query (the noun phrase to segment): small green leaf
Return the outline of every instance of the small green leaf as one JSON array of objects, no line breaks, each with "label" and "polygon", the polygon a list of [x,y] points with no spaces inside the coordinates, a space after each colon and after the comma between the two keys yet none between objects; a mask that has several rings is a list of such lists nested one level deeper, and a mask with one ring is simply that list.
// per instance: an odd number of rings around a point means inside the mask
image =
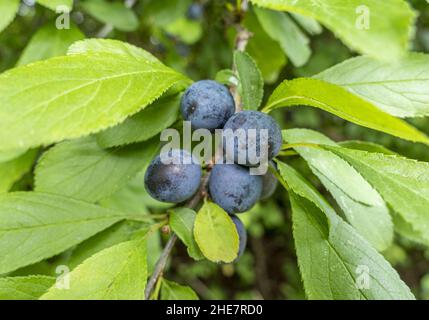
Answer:
[{"label": "small green leaf", "polygon": [[[148,59],[148,55],[144,50],[136,49],[130,53],[110,53],[103,47],[98,51],[89,51],[85,53],[53,58],[12,69],[0,75],[0,150],[4,150],[36,146],[60,141],[67,138],[75,138],[105,129],[121,122],[127,117],[146,107],[173,85],[185,79],[184,77],[160,63]],[[116,52],[123,52],[124,47],[130,46],[117,45]],[[109,45],[114,48],[118,41]],[[138,57],[136,51],[142,53]]]},{"label": "small green leaf", "polygon": [[292,206],[293,231],[299,266],[308,298],[313,299],[364,300],[372,300],[391,299],[395,300],[406,299],[415,299],[410,290],[400,278],[397,273],[381,255],[349,225],[340,218],[328,203],[311,184],[295,170],[282,162],[278,162],[280,173],[286,185],[290,188],[289,193]]},{"label": "small green leaf", "polygon": [[358,57],[350,59],[323,72],[314,77],[340,86],[370,102],[382,110],[397,117],[420,117],[429,115],[429,55],[418,53],[411,53],[395,64],[378,61],[369,57]]},{"label": "small green leaf", "polygon": [[205,202],[204,204],[196,216],[194,228],[194,237],[201,251],[206,258],[214,262],[223,262],[228,263],[234,261],[237,256],[239,248],[239,237],[235,226],[232,220],[226,212],[217,205],[211,202]]},{"label": "small green leaf", "polygon": [[344,148],[324,146],[326,149],[333,152],[347,161],[378,191],[393,210],[409,225],[416,231],[415,235],[422,238],[422,242],[428,243],[429,239],[429,164],[425,162],[420,162],[395,155],[388,155],[380,153],[374,153]]},{"label": "small green leaf", "polygon": [[187,246],[187,250],[189,255],[196,260],[200,260],[204,258],[194,238],[194,227],[196,216],[196,214],[194,210],[187,208],[178,208],[171,211],[169,222],[172,229],[183,242]]},{"label": "small green leaf", "polygon": [[304,15],[318,20],[337,35],[346,44],[351,48],[357,50],[362,53],[369,54],[375,57],[388,60],[393,60],[398,58],[405,53],[408,47],[412,28],[415,18],[415,14],[408,3],[402,0],[379,1],[371,0],[317,0],[307,1],[285,0],[252,0],[250,1],[259,6],[271,9],[292,12]]},{"label": "small green leaf", "polygon": [[9,160],[5,162],[0,162],[0,193],[9,191],[13,184],[17,181],[26,173],[31,169],[36,158],[38,151],[36,150],[30,150],[25,153],[21,155],[16,158]]},{"label": "small green leaf", "polygon": [[[345,214],[348,220],[353,227],[379,251],[383,251],[391,245],[393,238],[393,224],[387,206],[380,195],[356,170],[340,157],[326,150],[320,148],[304,147],[296,147],[295,149],[307,162],[312,172],[316,175],[326,188],[333,196]],[[336,143],[325,136],[315,131],[304,129],[283,130],[283,137],[286,142],[294,144],[310,143],[336,146]]]},{"label": "small green leaf", "polygon": [[191,288],[187,286],[183,286],[171,281],[165,280],[167,279],[162,279],[161,294],[161,300],[199,300],[198,296],[197,295]]},{"label": "small green leaf", "polygon": [[286,65],[287,61],[286,57],[282,49],[278,43],[270,38],[260,24],[254,12],[248,11],[243,21],[244,26],[254,35],[249,40],[245,50],[253,57],[262,73],[265,82],[272,83],[276,81],[282,68]]},{"label": "small green leaf", "polygon": [[315,107],[331,113],[359,125],[390,134],[403,139],[411,141],[429,144],[429,138],[424,134],[400,119],[395,118],[377,108],[370,103],[354,95],[341,87],[316,79],[299,78],[291,81],[286,80],[279,85],[270,97],[264,110],[269,111],[281,107],[287,107],[303,105],[307,105]]},{"label": "small green leaf", "polygon": [[0,275],[56,255],[77,244],[112,225],[125,217],[123,214],[94,205],[64,197],[33,192],[15,192],[17,193],[0,194],[0,257]]},{"label": "small green leaf", "polygon": [[54,11],[57,11],[57,9],[62,8],[67,8],[67,11],[71,11],[71,10],[73,7],[73,0],[37,0],[35,1],[41,5],[45,6],[45,7]]},{"label": "small green leaf", "polygon": [[69,46],[76,41],[83,39],[85,37],[76,26],[72,25],[70,29],[57,29],[54,24],[48,23],[37,31],[33,36],[24,50],[17,64],[18,65],[24,65],[35,61],[42,60],[57,56],[66,55]]},{"label": "small green leaf", "polygon": [[0,21],[0,32],[4,30],[14,19],[18,11],[20,4],[20,0],[9,0],[5,1],[1,1],[0,4],[0,10],[1,14]]},{"label": "small green leaf", "polygon": [[70,288],[66,290],[53,287],[39,299],[44,300],[143,300],[147,277],[147,263],[146,240],[139,239],[131,241],[124,242],[104,250],[92,256],[77,267],[69,274],[70,284]]},{"label": "small green leaf", "polygon": [[35,173],[35,191],[58,194],[90,202],[95,202],[112,194],[123,186],[149,163],[159,150],[159,139],[154,139],[143,143],[111,149],[104,149],[99,146],[94,136],[63,142],[48,150],[39,161]]},{"label": "small green leaf", "polygon": [[36,300],[48,290],[55,282],[55,278],[51,277],[43,276],[27,276],[23,277],[12,277],[0,278],[0,300]]},{"label": "small green leaf", "polygon": [[97,135],[97,140],[100,146],[107,148],[139,142],[147,140],[153,137],[173,124],[178,118],[180,102],[180,95],[169,96],[163,97],[156,101],[145,109],[134,115],[128,118],[122,123],[116,126],[101,132]]},{"label": "small green leaf", "polygon": [[277,41],[285,53],[296,67],[302,66],[307,62],[311,55],[311,50],[309,46],[309,39],[299,28],[295,23],[286,13],[269,10],[255,7],[254,10],[260,23],[266,32],[272,39]]},{"label": "small green leaf", "polygon": [[215,78],[216,81],[221,83],[225,85],[238,85],[238,79],[237,79],[235,74],[234,74],[233,70],[229,69],[224,69],[217,72]]},{"label": "small green leaf", "polygon": [[259,107],[263,97],[263,81],[261,73],[257,66],[255,61],[248,54],[244,52],[236,51],[234,54],[234,63],[236,67],[240,84],[239,88],[242,100],[243,109],[248,110],[257,110]]},{"label": "small green leaf", "polygon": [[102,0],[86,0],[80,3],[85,11],[96,19],[103,23],[109,24],[121,31],[129,32],[137,29],[139,25],[139,21],[136,15],[132,9],[126,7],[123,3],[119,2],[110,2]]}]

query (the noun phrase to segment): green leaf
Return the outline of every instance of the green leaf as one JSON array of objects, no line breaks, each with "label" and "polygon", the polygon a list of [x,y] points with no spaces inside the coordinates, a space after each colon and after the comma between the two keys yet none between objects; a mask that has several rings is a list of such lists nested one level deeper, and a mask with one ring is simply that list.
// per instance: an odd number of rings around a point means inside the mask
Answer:
[{"label": "green leaf", "polygon": [[[149,208],[149,204],[146,198],[150,198],[145,189],[144,182],[144,171],[141,171],[123,187],[108,197],[100,200],[99,204],[110,209],[117,210],[122,212],[139,216],[143,215],[150,214]],[[153,201],[157,201],[155,199],[151,198]]]},{"label": "green leaf", "polygon": [[244,26],[254,35],[249,40],[245,50],[253,57],[262,73],[265,82],[272,83],[276,81],[281,70],[287,63],[286,57],[278,43],[269,37],[260,24],[255,14],[251,11],[248,11],[243,21]]},{"label": "green leaf", "polygon": [[73,0],[36,0],[39,4],[44,6],[54,11],[57,11],[57,8],[62,7],[67,7],[69,12],[73,7]]},{"label": "green leaf", "polygon": [[5,1],[1,1],[0,4],[0,10],[1,14],[0,21],[0,32],[4,30],[14,19],[18,11],[20,4],[20,0],[9,0]]},{"label": "green leaf", "polygon": [[72,250],[70,258],[67,261],[67,266],[73,269],[80,264],[93,255],[103,250],[123,242],[133,240],[134,236],[142,234],[139,232],[147,232],[148,228],[141,222],[129,221],[120,221],[107,229],[97,234],[81,243],[75,248]]},{"label": "green leaf", "polygon": [[217,205],[211,202],[205,202],[204,204],[196,216],[194,228],[194,237],[201,251],[206,258],[214,262],[223,262],[228,263],[234,261],[237,256],[239,248],[239,237],[235,226],[232,220],[226,212]]},{"label": "green leaf", "polygon": [[36,300],[48,290],[55,282],[55,278],[51,277],[43,276],[27,276],[23,277],[12,277],[0,278],[0,300]]},{"label": "green leaf", "polygon": [[408,224],[416,231],[416,236],[421,237],[423,243],[429,241],[429,164],[424,162],[420,162],[394,155],[388,155],[380,153],[368,153],[370,152],[334,147],[330,147],[324,147],[343,158],[359,171],[370,184],[378,191],[393,210]]},{"label": "green leaf", "polygon": [[[380,195],[356,170],[340,157],[329,151],[320,148],[308,147],[295,147],[294,149],[306,160],[312,172],[316,175],[326,188],[333,196],[345,214],[351,225],[380,252],[389,247],[393,239],[393,224],[387,206]],[[294,144],[309,143],[329,145],[336,146],[336,143],[325,136],[315,131],[303,129],[283,130],[283,137],[286,142]]]},{"label": "green leaf", "polygon": [[65,55],[69,46],[76,41],[83,39],[85,37],[77,27],[73,25],[70,29],[57,29],[54,24],[48,23],[37,31],[33,36],[24,50],[17,64],[18,65],[24,65],[35,61],[42,60],[57,56]]},{"label": "green leaf", "polygon": [[38,151],[36,150],[31,150],[13,159],[9,160],[5,162],[0,162],[0,193],[9,191],[13,184],[17,181],[26,173],[31,169],[34,162],[36,158]]},{"label": "green leaf", "polygon": [[75,138],[105,129],[121,122],[127,117],[146,107],[165,92],[170,86],[186,78],[159,63],[148,60],[148,55],[140,49],[143,55],[110,53],[101,51],[57,57],[12,69],[0,75],[0,150],[6,150],[48,144],[68,138]]},{"label": "green leaf", "polygon": [[191,45],[197,42],[202,37],[203,31],[201,23],[202,22],[190,20],[182,17],[169,23],[163,26],[166,32],[178,38],[183,42],[187,44]]},{"label": "green leaf", "polygon": [[125,55],[133,58],[137,60],[144,59],[150,62],[156,63],[160,63],[158,59],[149,52],[128,43],[117,40],[107,39],[84,39],[76,42],[71,45],[68,50],[68,55],[80,54],[93,53],[101,53],[116,54]]},{"label": "green leaf", "polygon": [[390,155],[392,155],[397,154],[381,145],[375,143],[363,141],[355,140],[349,140],[347,141],[343,141],[338,144],[341,146],[347,148],[365,151],[382,153]]},{"label": "green leaf", "polygon": [[229,85],[238,85],[238,80],[233,70],[229,69],[224,69],[217,72],[215,78],[216,81],[228,86]]},{"label": "green leaf", "polygon": [[307,105],[318,108],[331,113],[359,125],[390,134],[397,137],[407,140],[429,144],[429,138],[419,131],[405,122],[390,115],[380,110],[371,104],[340,87],[320,80],[314,79],[301,78],[290,81],[286,80],[279,85],[270,97],[264,111],[270,111],[274,108]]},{"label": "green leaf", "polygon": [[296,170],[282,162],[278,162],[280,173],[286,184],[291,190],[289,191],[292,207],[293,232],[298,259],[299,266],[308,298],[313,299],[322,299],[355,300],[366,299],[370,300],[389,299],[395,300],[404,299],[415,299],[408,288],[399,277],[397,273],[379,253],[350,226],[339,217],[325,199]]},{"label": "green leaf", "polygon": [[197,295],[191,288],[187,286],[183,286],[171,281],[165,280],[167,279],[162,279],[161,292],[161,300],[199,300],[198,296]]},{"label": "green leaf", "polygon": [[256,63],[251,56],[244,52],[236,51],[234,54],[234,63],[236,67],[240,83],[239,87],[242,101],[243,109],[248,110],[257,110],[262,102],[263,94],[263,81],[261,73]]},{"label": "green leaf", "polygon": [[[411,32],[415,18],[415,14],[409,5],[403,0],[380,1],[368,0],[351,0],[347,1],[339,0],[322,0],[307,1],[285,0],[252,0],[250,1],[259,6],[275,10],[287,11],[296,13],[313,18],[319,21],[336,34],[346,45],[362,53],[371,55],[375,57],[390,60],[397,59],[406,52]],[[367,12],[369,14],[368,18],[369,28],[362,27]]]},{"label": "green leaf", "polygon": [[134,31],[139,27],[139,21],[136,15],[132,9],[126,7],[123,3],[119,2],[110,2],[102,0],[86,0],[81,2],[81,6],[85,11],[96,19],[103,23],[111,25],[118,30],[127,32]]},{"label": "green leaf", "polygon": [[298,261],[306,292],[310,299],[345,300],[410,300],[415,299],[410,290],[402,281],[396,272],[382,256],[378,253],[346,223],[340,217],[332,216],[328,221],[324,214],[314,203],[291,192],[290,196],[293,214],[293,232],[297,251]]},{"label": "green leaf", "polygon": [[95,202],[112,194],[123,186],[149,163],[159,150],[159,140],[155,138],[144,143],[110,149],[104,149],[98,145],[95,137],[91,136],[84,138],[63,142],[48,150],[39,161],[35,173],[35,191],[58,194],[90,202]]},{"label": "green leaf", "polygon": [[175,95],[161,98],[145,109],[127,119],[122,123],[116,126],[101,132],[97,135],[97,140],[100,146],[107,148],[139,142],[147,140],[153,137],[165,129],[171,126],[178,118],[180,102],[180,95]]},{"label": "green leaf", "polygon": [[70,286],[69,290],[64,290],[53,287],[39,299],[44,300],[143,300],[147,277],[147,262],[146,241],[141,239],[124,242],[104,250],[92,256],[77,267],[69,274]]},{"label": "green leaf", "polygon": [[285,53],[296,67],[302,66],[307,62],[311,55],[311,50],[309,46],[309,40],[306,35],[302,32],[292,19],[285,13],[259,8],[253,8],[256,14],[260,23],[268,35],[274,40],[278,42]]},{"label": "green leaf", "polygon": [[103,230],[124,218],[123,214],[94,205],[64,197],[33,192],[19,192],[15,193],[0,194],[0,257],[0,275],[56,255]]},{"label": "green leaf", "polygon": [[419,230],[416,230],[413,225],[404,220],[400,215],[394,212],[392,212],[392,217],[395,227],[395,231],[400,235],[418,244],[420,244],[429,247],[429,240],[427,236],[425,236],[426,232],[423,232]]},{"label": "green leaf", "polygon": [[409,55],[394,64],[384,63],[373,59],[369,57],[359,57],[350,59],[323,72],[315,76],[315,77],[340,86],[368,101],[387,113],[400,117],[420,117],[429,115],[429,55],[418,53],[410,53]]},{"label": "green leaf", "polygon": [[292,12],[291,15],[305,31],[311,35],[317,35],[323,32],[323,29],[321,25],[314,19],[310,17],[297,14]]},{"label": "green leaf", "polygon": [[0,162],[6,162],[17,158],[21,156],[27,152],[28,150],[24,148],[25,149],[17,149],[5,151],[0,151]]},{"label": "green leaf", "polygon": [[177,208],[172,210],[169,221],[170,225],[172,229],[183,242],[187,246],[187,250],[189,255],[196,260],[200,260],[204,258],[194,238],[194,227],[196,216],[196,214],[194,210],[187,208]]}]

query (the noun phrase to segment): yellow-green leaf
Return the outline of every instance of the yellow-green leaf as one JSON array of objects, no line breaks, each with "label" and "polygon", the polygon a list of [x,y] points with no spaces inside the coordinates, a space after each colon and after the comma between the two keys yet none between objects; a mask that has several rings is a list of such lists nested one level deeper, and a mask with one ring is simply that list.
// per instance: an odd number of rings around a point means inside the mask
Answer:
[{"label": "yellow-green leaf", "polygon": [[276,108],[304,105],[315,107],[331,113],[344,119],[365,127],[384,132],[403,139],[411,141],[429,144],[429,138],[424,134],[402,120],[394,117],[382,111],[370,103],[340,87],[320,80],[314,79],[301,78],[290,81],[286,80],[279,85],[270,97],[266,107],[263,110],[270,111]]},{"label": "yellow-green leaf", "polygon": [[235,226],[232,220],[226,212],[217,205],[211,202],[205,202],[203,206],[198,213],[195,220],[194,235],[196,241],[201,251],[206,258],[214,262],[224,262],[228,263],[234,261],[237,256],[239,248],[239,237]]},{"label": "yellow-green leaf", "polygon": [[147,263],[146,240],[140,239],[124,242],[104,250],[87,259],[80,265],[73,270],[69,275],[70,288],[66,290],[53,287],[39,299],[44,300],[143,300],[147,277]]}]

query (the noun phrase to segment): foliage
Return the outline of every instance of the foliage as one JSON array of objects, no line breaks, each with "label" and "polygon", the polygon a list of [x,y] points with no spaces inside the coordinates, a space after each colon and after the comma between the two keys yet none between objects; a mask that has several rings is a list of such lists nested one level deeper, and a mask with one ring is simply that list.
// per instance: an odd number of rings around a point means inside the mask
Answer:
[{"label": "foliage", "polygon": [[[429,7],[421,1],[335,0],[218,0],[144,0],[140,1],[66,0],[26,2],[0,1],[0,238],[0,299],[288,299],[428,299],[429,219],[429,76]],[[260,202],[240,216],[250,240],[244,253],[238,260],[239,234],[230,216],[210,199],[204,177],[199,192],[187,203],[175,205],[152,200],[143,185],[146,168],[162,147],[159,135],[167,128],[183,129],[179,108],[182,94],[194,80],[215,79],[229,87],[240,109],[268,112],[283,128],[283,148],[274,161],[279,186],[271,198]],[[70,13],[70,28],[58,28],[58,19]],[[58,288],[58,281],[70,280],[70,289]],[[189,12],[190,5],[200,5],[200,15]],[[203,164],[204,174],[210,175],[211,162]],[[71,272],[60,275],[57,267],[64,267]],[[155,263],[164,262],[159,275]]]}]

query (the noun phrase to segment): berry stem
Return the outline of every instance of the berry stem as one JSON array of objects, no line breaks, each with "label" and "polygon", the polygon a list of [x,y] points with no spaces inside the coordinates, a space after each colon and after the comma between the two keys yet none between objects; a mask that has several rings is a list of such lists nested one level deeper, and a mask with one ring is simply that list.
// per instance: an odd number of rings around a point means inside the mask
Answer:
[{"label": "berry stem", "polygon": [[[236,24],[237,33],[235,41],[235,51],[244,52],[248,42],[252,35],[252,33],[247,30],[242,24],[244,16],[248,9],[248,0],[243,0],[239,2],[238,13],[239,18]],[[234,99],[236,107],[236,113],[242,110],[241,96],[240,95],[237,86],[234,85],[230,86],[230,91]],[[237,72],[237,68],[234,62],[232,68],[235,75]]]}]

